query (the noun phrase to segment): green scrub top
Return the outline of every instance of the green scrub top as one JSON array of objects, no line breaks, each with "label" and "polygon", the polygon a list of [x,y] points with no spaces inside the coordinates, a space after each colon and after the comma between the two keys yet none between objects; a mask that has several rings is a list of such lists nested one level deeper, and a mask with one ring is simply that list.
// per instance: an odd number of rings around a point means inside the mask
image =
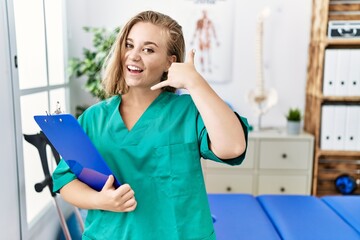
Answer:
[{"label": "green scrub top", "polygon": [[[155,239],[177,240],[194,239],[211,240],[216,239],[200,162],[201,157],[223,163],[209,148],[207,131],[200,115],[189,94],[178,95],[168,92],[162,92],[147,109],[130,131],[126,127],[119,112],[121,96],[115,96],[90,107],[79,117],[79,122],[109,166],[116,178],[122,183],[128,183],[134,191],[138,205],[134,211],[122,213],[99,210],[88,210],[83,239],[150,240]],[[54,192],[76,178],[63,159],[53,173]],[[245,153],[238,157],[227,161],[226,164],[235,165],[240,164],[245,157]],[[245,131],[247,140],[247,120],[237,115]]]}]

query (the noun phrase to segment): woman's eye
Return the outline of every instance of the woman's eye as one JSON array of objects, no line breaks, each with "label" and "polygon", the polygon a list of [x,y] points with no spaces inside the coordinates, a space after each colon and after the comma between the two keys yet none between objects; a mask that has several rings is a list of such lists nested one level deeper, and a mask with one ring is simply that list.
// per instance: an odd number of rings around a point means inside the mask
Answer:
[{"label": "woman's eye", "polygon": [[147,53],[152,53],[155,51],[153,49],[149,48],[144,48],[144,50],[143,51]]},{"label": "woman's eye", "polygon": [[125,48],[132,48],[134,46],[132,44],[128,43],[126,43],[125,46]]}]

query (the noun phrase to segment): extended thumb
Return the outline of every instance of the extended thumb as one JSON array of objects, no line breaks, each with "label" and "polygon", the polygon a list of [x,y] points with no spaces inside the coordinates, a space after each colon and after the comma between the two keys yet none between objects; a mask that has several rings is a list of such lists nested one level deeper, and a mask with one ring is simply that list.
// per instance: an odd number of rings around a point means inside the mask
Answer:
[{"label": "extended thumb", "polygon": [[192,50],[188,52],[187,57],[187,62],[190,63],[194,64],[194,61],[195,49],[192,49]]},{"label": "extended thumb", "polygon": [[106,189],[113,188],[114,179],[113,175],[109,175],[109,176],[103,187],[103,189]]}]

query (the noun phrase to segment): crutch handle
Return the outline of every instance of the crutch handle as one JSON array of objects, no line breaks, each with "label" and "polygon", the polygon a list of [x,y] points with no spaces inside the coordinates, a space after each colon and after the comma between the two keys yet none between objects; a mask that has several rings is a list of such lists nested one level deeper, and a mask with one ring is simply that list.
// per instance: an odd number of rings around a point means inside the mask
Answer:
[{"label": "crutch handle", "polygon": [[38,183],[36,183],[34,187],[35,187],[36,192],[42,192],[42,191],[46,186],[50,185],[51,181],[52,180],[50,176],[47,176],[44,180]]}]

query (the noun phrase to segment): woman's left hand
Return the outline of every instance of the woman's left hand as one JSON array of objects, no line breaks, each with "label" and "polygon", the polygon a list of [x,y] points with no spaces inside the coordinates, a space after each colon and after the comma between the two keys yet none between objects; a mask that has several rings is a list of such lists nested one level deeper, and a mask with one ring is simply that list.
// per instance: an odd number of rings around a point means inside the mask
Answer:
[{"label": "woman's left hand", "polygon": [[194,64],[194,58],[195,52],[196,51],[192,50],[188,52],[186,61],[183,63],[174,62],[169,69],[168,74],[168,79],[157,84],[151,87],[152,90],[160,89],[166,86],[170,86],[179,89],[186,89],[188,90],[193,86],[200,80],[204,80],[200,74],[197,71]]}]

